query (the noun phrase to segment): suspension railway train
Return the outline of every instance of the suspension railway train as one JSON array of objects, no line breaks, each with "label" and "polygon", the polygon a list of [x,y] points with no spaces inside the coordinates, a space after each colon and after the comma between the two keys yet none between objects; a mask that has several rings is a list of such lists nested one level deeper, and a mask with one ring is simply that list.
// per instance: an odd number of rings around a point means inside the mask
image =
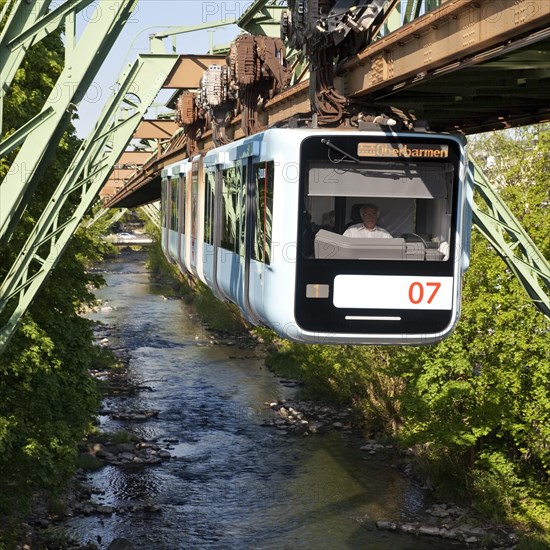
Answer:
[{"label": "suspension railway train", "polygon": [[[167,257],[205,283],[219,299],[233,301],[251,323],[269,327],[288,339],[310,343],[399,344],[433,343],[447,336],[458,321],[461,299],[461,278],[469,263],[472,187],[468,179],[465,140],[457,135],[410,132],[273,128],[174,164],[162,171],[162,246]],[[392,238],[354,238],[342,235],[349,224],[362,223],[358,213],[364,203],[374,203],[379,209],[378,225],[386,229]]]}]

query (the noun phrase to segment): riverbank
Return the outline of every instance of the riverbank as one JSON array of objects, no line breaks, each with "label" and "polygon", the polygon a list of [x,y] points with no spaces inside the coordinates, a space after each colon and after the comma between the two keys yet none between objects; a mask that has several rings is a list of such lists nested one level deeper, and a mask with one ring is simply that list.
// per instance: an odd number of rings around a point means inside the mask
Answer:
[{"label": "riverbank", "polygon": [[[133,401],[140,401],[140,394],[152,391],[151,387],[141,381],[138,385],[128,371],[129,351],[115,346],[114,351],[125,366],[114,371],[98,371],[91,373],[107,389],[99,416],[116,421],[127,430],[113,433],[95,433],[81,447],[81,462],[87,464],[89,469],[117,468],[124,474],[138,474],[163,463],[178,459],[177,453],[172,454],[182,443],[181,439],[138,438],[132,434],[132,426],[139,424],[142,431],[146,431],[147,423],[158,422],[159,411],[154,409],[138,409]],[[353,423],[351,408],[310,401],[304,401],[292,397],[264,403],[261,425],[289,438],[324,437],[333,431],[343,434],[346,444],[360,450],[365,462],[375,461],[397,470],[412,483],[417,483],[411,476],[410,460],[393,446],[374,439],[365,440]],[[416,515],[421,521],[410,522],[379,519],[373,522],[372,528],[384,532],[397,532],[424,539],[426,546],[435,539],[464,544],[470,548],[492,548],[513,549],[515,541],[513,534],[499,526],[480,527],[481,521],[464,508],[448,503],[431,504]],[[88,483],[86,473],[82,470],[68,503],[64,518],[60,515],[47,525],[42,521],[42,540],[50,540],[48,548],[77,548],[81,550],[94,550],[106,547],[111,548],[101,535],[99,540],[91,540],[84,545],[75,540],[66,539],[57,547],[55,541],[56,525],[71,518],[94,518],[100,522],[112,518],[138,518],[142,522],[155,523],[163,513],[163,506],[147,500],[115,505],[104,502],[107,498],[104,491]],[[251,350],[251,341],[236,343],[235,334],[229,338],[211,332],[207,346],[216,345],[239,350]],[[296,393],[300,386],[299,382],[274,376],[279,385]],[[108,331],[102,330],[97,337],[102,346],[110,346]],[[129,538],[123,548],[135,548],[140,542]],[[256,357],[264,355],[265,351],[260,345],[251,351]]]},{"label": "riverbank", "polygon": [[[390,440],[377,438],[364,431],[348,406],[302,399],[304,383],[288,376],[275,376],[264,369],[265,349],[243,334],[216,334],[202,325],[195,312],[179,299],[168,299],[166,288],[150,283],[147,271],[130,263],[109,275],[109,286],[102,292],[103,306],[94,315],[104,323],[98,342],[113,349],[127,368],[109,374],[102,371],[95,374],[109,390],[100,409],[100,430],[107,433],[89,440],[83,448],[83,454],[92,458],[97,469],[84,474],[84,499],[73,508],[63,523],[84,549],[84,542],[104,549],[114,538],[127,538],[138,548],[171,548],[195,546],[219,548],[247,544],[267,549],[293,541],[295,548],[354,548],[376,539],[381,548],[445,549],[456,543],[472,548],[514,547],[508,532],[496,527],[480,532],[481,520],[469,511],[446,502],[434,502],[432,491],[412,476],[411,457],[395,448]],[[311,534],[306,543],[296,543],[297,539],[305,529]],[[153,533],[164,545],[153,545]],[[293,526],[289,533],[282,526]]]}]

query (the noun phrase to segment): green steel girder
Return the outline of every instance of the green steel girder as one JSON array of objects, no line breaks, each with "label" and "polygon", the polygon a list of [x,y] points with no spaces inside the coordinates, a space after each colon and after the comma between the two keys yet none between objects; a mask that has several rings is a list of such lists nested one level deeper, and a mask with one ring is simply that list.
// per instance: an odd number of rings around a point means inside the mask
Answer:
[{"label": "green steel girder", "polygon": [[13,150],[21,145],[44,121],[53,116],[54,112],[53,108],[49,108],[44,110],[38,115],[20,127],[16,132],[12,134],[2,142],[0,144],[0,158],[6,155]]},{"label": "green steel girder", "polygon": [[105,215],[109,213],[111,216],[109,220],[109,225],[111,225],[119,220],[126,212],[128,208],[124,208],[117,210],[113,213],[111,209],[105,208],[101,208],[95,215],[93,218],[83,225],[87,228],[91,227]]},{"label": "green steel girder", "polygon": [[[87,7],[94,0],[68,0],[61,5],[48,12],[52,0],[29,0],[29,1],[13,3],[8,19],[0,35],[0,81],[2,85],[0,89],[0,128],[2,120],[2,102],[17,71],[30,47],[61,26],[67,17]],[[4,8],[8,8],[10,3],[8,2]]]},{"label": "green steel girder", "polygon": [[[65,19],[69,14],[80,12],[95,0],[68,0],[48,12],[52,0],[32,0],[28,2],[20,2],[14,11],[10,15],[10,19],[2,33],[0,43],[12,53],[18,54],[13,59],[22,59],[30,47],[35,43],[41,40],[64,23]],[[9,63],[8,67],[12,78],[19,64],[15,67]]]},{"label": "green steel girder", "polygon": [[[189,26],[184,26],[174,27],[169,30],[164,31],[150,35],[149,39],[150,41],[150,52],[156,54],[162,54],[167,53],[163,41],[166,38],[171,36],[174,37],[178,35],[225,26],[236,23],[236,19],[226,19],[222,20]],[[175,54],[175,42],[174,44],[173,50]]]},{"label": "green steel girder", "polygon": [[481,170],[475,163],[471,162],[469,167],[470,175],[474,181],[474,187],[489,209],[486,213],[474,203],[473,208],[473,223],[494,248],[518,279],[536,306],[545,316],[550,317],[550,265],[496,191],[491,187]]},{"label": "green steel girder", "polygon": [[[148,108],[155,98],[176,62],[178,55],[140,55],[122,78],[118,90],[105,107],[101,116],[90,137],[83,143],[5,279],[0,287],[0,314],[6,310],[11,318],[0,329],[0,354],[5,349],[21,318],[51,271],[55,266],[84,216],[109,176],[113,166],[128,143]],[[127,105],[132,105],[132,112],[128,113]],[[124,117],[120,117],[124,108]]]},{"label": "green steel girder", "polygon": [[161,218],[160,215],[160,210],[158,206],[158,201],[157,203],[153,203],[142,205],[141,208],[145,214],[151,221],[156,227],[160,227]]},{"label": "green steel girder", "polygon": [[[138,1],[103,0],[97,7],[91,23],[88,24],[70,56],[71,62],[67,63],[44,106],[41,115],[42,121],[38,123],[31,121],[27,124],[34,126],[33,132],[24,141],[18,154],[0,188],[0,242],[8,240],[19,220],[50,157],[54,153],[68,123],[71,119],[74,106],[78,105],[84,97],[97,72]],[[41,23],[36,25],[38,34],[45,32],[47,25]],[[9,139],[13,142],[21,142],[17,136],[12,135]],[[43,116],[46,111],[54,111],[48,116]],[[24,43],[30,39],[26,33]],[[27,132],[28,126],[21,130]]]},{"label": "green steel girder", "polygon": [[280,37],[280,21],[282,12],[288,10],[286,2],[282,3],[271,0],[256,0],[238,20],[237,25],[244,30],[255,35],[264,35],[274,37]]}]

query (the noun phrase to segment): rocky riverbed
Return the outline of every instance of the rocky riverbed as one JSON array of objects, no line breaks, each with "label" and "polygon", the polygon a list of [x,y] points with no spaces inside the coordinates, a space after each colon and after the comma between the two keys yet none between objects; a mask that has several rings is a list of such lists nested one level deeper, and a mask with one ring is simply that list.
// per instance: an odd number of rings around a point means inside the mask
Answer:
[{"label": "rocky riverbed", "polygon": [[[139,424],[142,428],[148,423],[158,421],[159,410],[138,408],[132,405],[132,398],[153,390],[149,385],[132,381],[126,368],[110,371],[96,371],[91,374],[103,383],[108,395],[99,413],[100,417],[115,420],[128,431],[109,433],[95,433],[82,443],[80,451],[82,461],[94,469],[108,467],[137,472],[177,459],[171,452],[182,442],[178,439],[168,438],[145,439],[129,435],[132,427]],[[274,430],[278,436],[297,437],[322,437],[331,432],[342,432],[347,438],[347,442],[360,450],[365,460],[377,460],[397,469],[413,483],[420,483],[414,479],[410,456],[397,450],[393,445],[373,439],[363,439],[353,425],[353,410],[349,407],[341,407],[293,398],[279,399],[264,402],[265,411],[260,424],[264,428]],[[85,517],[108,518],[140,517],[144,521],[154,521],[154,517],[163,515],[163,505],[147,500],[123,504],[105,503],[105,491],[90,484],[85,470],[80,470],[76,479],[64,513],[41,517],[28,527],[28,542],[19,546],[21,550],[33,549],[32,542],[38,538],[47,542],[46,548],[97,550],[104,548],[111,550],[128,550],[136,548],[131,540],[118,537],[111,541],[104,541],[101,536],[84,544],[63,535],[62,525],[70,518]],[[510,530],[497,526],[485,527],[472,511],[449,503],[435,503],[422,510],[419,521],[400,521],[380,519],[374,522],[375,528],[381,532],[400,533],[413,537],[432,539],[446,540],[451,544],[460,544],[470,548],[485,548],[511,550],[515,547],[515,536]],[[278,379],[279,384],[287,388],[298,388],[299,382],[286,379]],[[98,336],[101,345],[109,345],[104,328]],[[123,361],[129,359],[120,348],[117,352]]]},{"label": "rocky riverbed", "polygon": [[[466,545],[470,548],[484,548],[498,550],[514,550],[517,539],[511,528],[498,525],[483,526],[484,521],[471,510],[454,504],[454,503],[434,503],[423,510],[423,520],[414,522],[397,522],[385,520],[376,521],[376,528],[382,531],[400,532],[415,536],[435,537]],[[352,409],[348,407],[343,408],[315,402],[290,399],[264,403],[274,413],[272,418],[264,421],[263,425],[277,430],[281,433],[306,436],[323,434],[335,430],[354,435],[352,419]],[[391,467],[398,467],[404,476],[410,478],[413,483],[422,483],[420,479],[415,479],[413,465],[410,457],[414,454],[412,450],[403,453],[393,446],[381,442],[375,439],[360,440],[356,443],[365,454],[366,459],[377,458],[388,462]],[[282,379],[280,383],[291,386],[298,385],[296,381]],[[429,489],[423,484],[423,489]]]},{"label": "rocky riverbed", "polygon": [[[371,546],[386,550],[443,550],[449,548],[514,548],[509,533],[493,527],[480,531],[481,522],[472,512],[447,503],[435,502],[431,490],[413,477],[412,457],[393,448],[390,442],[363,438],[354,425],[354,413],[349,409],[297,399],[299,384],[293,380],[277,378],[264,366],[263,353],[248,337],[212,334],[201,325],[192,309],[180,300],[168,300],[151,284],[146,268],[123,262],[106,267],[107,287],[99,293],[105,304],[90,316],[103,323],[98,334],[98,344],[113,349],[125,368],[93,373],[106,393],[98,418],[98,431],[81,444],[81,461],[88,468],[79,472],[65,512],[46,515],[32,525],[49,541],[45,548],[152,550],[199,548],[320,548],[336,550]],[[38,547],[29,536],[26,548]]]}]

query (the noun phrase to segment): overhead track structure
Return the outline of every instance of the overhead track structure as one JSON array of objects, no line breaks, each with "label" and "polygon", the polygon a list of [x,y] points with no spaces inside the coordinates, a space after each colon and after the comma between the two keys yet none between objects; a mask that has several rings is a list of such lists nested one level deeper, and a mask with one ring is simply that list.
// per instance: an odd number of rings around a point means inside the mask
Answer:
[{"label": "overhead track structure", "polygon": [[[404,114],[412,121],[426,121],[434,131],[457,131],[466,134],[550,121],[550,0],[498,0],[448,0],[420,17],[375,41],[354,57],[341,61],[336,70],[335,88],[342,94],[360,102]],[[145,163],[118,193],[106,202],[107,206],[138,206],[136,200],[144,191],[141,187],[152,187],[147,197],[160,196],[160,172],[167,165],[185,157],[185,136],[180,129],[168,143]],[[266,128],[311,111],[309,81],[305,80],[279,93],[264,106]],[[190,72],[188,67],[194,56],[182,56],[172,78],[173,84],[183,90],[198,89],[202,73]],[[242,137],[240,114],[225,131],[236,139]],[[407,3],[409,17],[417,13],[418,1],[411,0]],[[246,12],[238,23],[247,23],[255,18],[254,12]],[[210,135],[206,133],[200,147],[212,147]],[[196,67],[208,64],[208,60],[204,58]],[[252,6],[264,5],[264,1],[257,1]]]},{"label": "overhead track structure", "polygon": [[[550,120],[550,0],[449,0],[445,2],[406,0],[404,26],[392,32],[401,3],[392,3],[393,11],[384,15],[383,26],[378,25],[376,39],[360,52],[346,59],[336,58],[334,90],[358,104],[373,105],[402,116],[409,121],[428,121],[433,130],[472,133]],[[111,174],[111,184],[123,187],[104,205],[134,207],[159,199],[161,169],[186,155],[186,133],[181,127],[169,139],[157,138],[157,151],[146,160],[126,161],[120,156],[126,144],[133,137],[146,108],[144,99],[117,94],[118,107],[107,107],[92,137],[84,144],[14,266],[0,288],[0,310],[14,313],[7,326],[0,328],[0,353],[25,309],[55,263],[98,190]],[[19,146],[33,159],[33,171],[22,179],[16,162],[10,172],[13,185],[0,187],[0,237],[7,240],[35,186],[35,175],[53,152],[74,105],[78,105],[94,75],[136,2],[101,1],[102,12],[113,16],[112,22],[104,22],[103,31],[82,35],[77,44],[74,29],[75,14],[92,0],[69,0],[47,13],[52,1],[29,0],[25,2],[9,2],[10,16],[0,38],[2,61],[2,99],[27,48],[65,22],[67,41],[67,70],[74,70],[70,77],[64,71],[57,85],[75,92],[50,106],[0,145],[3,154]],[[302,80],[263,104],[262,125],[285,124],[289,119],[311,112],[310,85],[300,67]],[[159,57],[156,75],[165,72],[164,88],[197,89],[202,75],[213,56],[183,56]],[[488,218],[481,213],[475,218],[497,245],[506,219],[504,243],[515,240],[519,245],[501,248],[506,261],[517,261],[519,250],[529,251],[531,246],[508,213],[492,211]],[[238,20],[240,27],[253,33],[274,36],[284,1],[256,0]],[[60,199],[74,192],[81,192],[81,201],[73,215],[60,219]],[[523,262],[536,281],[547,282],[545,264],[532,256]],[[154,35],[151,48],[160,53],[163,38],[197,29],[183,28]],[[226,127],[229,139],[238,139],[244,135],[239,114]],[[122,103],[135,109],[125,125],[112,115]],[[28,136],[40,135],[40,144],[47,144],[40,153],[29,150]],[[197,146],[204,151],[213,146],[212,133],[204,131]],[[81,78],[79,87],[65,85],[74,81],[75,69]],[[145,87],[163,86],[150,75]],[[421,16],[422,5],[435,8]],[[528,290],[538,304],[548,304]],[[207,23],[208,28],[232,22]],[[115,148],[106,145],[114,135]],[[37,9],[23,11],[25,4]],[[493,204],[488,185],[487,200]],[[150,131],[154,120],[145,122]],[[47,127],[52,138],[45,139]],[[4,204],[4,190],[9,202]]]},{"label": "overhead track structure", "polygon": [[550,0],[474,0],[449,0],[434,10],[376,41],[353,58],[344,61],[335,69],[338,76],[336,85],[340,92],[360,101],[369,101],[382,108],[396,107],[413,119],[428,121],[431,129],[438,131],[460,131],[467,134],[550,121]]}]

